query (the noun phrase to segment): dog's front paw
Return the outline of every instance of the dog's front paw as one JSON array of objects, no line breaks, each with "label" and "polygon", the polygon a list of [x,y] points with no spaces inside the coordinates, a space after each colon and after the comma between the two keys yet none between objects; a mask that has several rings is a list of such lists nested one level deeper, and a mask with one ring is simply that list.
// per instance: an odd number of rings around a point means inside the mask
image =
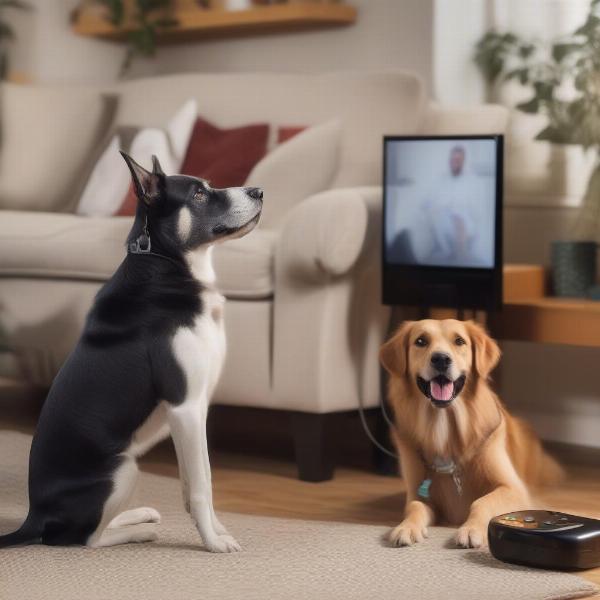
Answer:
[{"label": "dog's front paw", "polygon": [[226,535],[231,537],[228,531],[224,525],[215,517],[213,520],[213,526],[215,530],[216,533],[220,536]]},{"label": "dog's front paw", "polygon": [[390,532],[388,538],[391,544],[395,546],[409,546],[422,541],[428,536],[427,528],[411,521],[405,520]]},{"label": "dog's front paw", "polygon": [[239,544],[232,536],[228,535],[221,535],[205,543],[206,548],[211,552],[218,553],[226,553],[239,552],[242,550]]},{"label": "dog's front paw", "polygon": [[460,547],[467,548],[479,548],[487,546],[487,529],[479,525],[467,522],[462,526],[458,530],[455,537],[456,544]]}]

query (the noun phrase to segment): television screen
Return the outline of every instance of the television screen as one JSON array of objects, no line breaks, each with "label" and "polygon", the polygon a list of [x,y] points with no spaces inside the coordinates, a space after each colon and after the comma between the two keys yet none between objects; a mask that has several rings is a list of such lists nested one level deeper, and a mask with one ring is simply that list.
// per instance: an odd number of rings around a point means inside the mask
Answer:
[{"label": "television screen", "polygon": [[[439,284],[458,286],[467,282],[472,286],[478,278],[482,282],[501,269],[501,242],[502,136],[461,136],[427,137],[385,137],[384,225],[383,245],[384,279],[388,279],[387,291],[398,287],[397,282],[389,282],[392,277],[410,284],[403,287],[414,287],[418,281],[422,286]],[[465,304],[482,305],[482,298],[478,297],[473,304],[468,297],[464,299]],[[495,288],[489,292],[497,295],[491,304],[498,304],[498,293]],[[407,279],[412,273],[412,282]],[[386,287],[384,280],[384,301]],[[449,301],[448,306],[457,302]]]}]

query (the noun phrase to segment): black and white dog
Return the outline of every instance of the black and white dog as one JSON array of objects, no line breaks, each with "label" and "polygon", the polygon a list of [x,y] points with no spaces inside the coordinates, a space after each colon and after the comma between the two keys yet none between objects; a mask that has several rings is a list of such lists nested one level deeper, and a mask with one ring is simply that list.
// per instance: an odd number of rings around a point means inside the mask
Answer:
[{"label": "black and white dog", "polygon": [[100,547],[157,539],[152,526],[135,526],[161,520],[156,510],[145,507],[122,512],[131,498],[138,470],[136,458],[171,433],[176,448],[185,504],[208,551],[231,552],[241,548],[218,520],[213,509],[210,466],[207,448],[206,423],[209,400],[218,379],[225,355],[223,319],[224,298],[217,292],[211,258],[212,243],[247,234],[258,222],[262,207],[262,191],[257,188],[212,189],[206,181],[186,176],[166,176],[153,156],[153,172],[148,172],[123,153],[130,170],[138,199],[136,218],[128,238],[128,254],[111,279],[102,287],[88,316],[82,337],[54,380],[41,414],[30,452],[28,516],[19,531],[0,537],[0,548],[16,544],[81,545]]}]

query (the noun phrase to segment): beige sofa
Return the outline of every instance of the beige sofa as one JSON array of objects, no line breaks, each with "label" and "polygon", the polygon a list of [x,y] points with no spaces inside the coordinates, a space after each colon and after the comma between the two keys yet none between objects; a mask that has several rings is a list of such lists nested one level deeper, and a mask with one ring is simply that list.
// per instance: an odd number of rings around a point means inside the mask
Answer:
[{"label": "beige sofa", "polygon": [[[225,369],[214,398],[214,403],[287,410],[295,416],[296,445],[302,478],[319,480],[331,476],[331,465],[324,459],[325,415],[358,409],[360,398],[367,408],[379,403],[379,373],[377,351],[387,328],[387,310],[380,305],[379,262],[382,155],[383,134],[503,132],[506,124],[506,110],[497,106],[482,106],[469,110],[446,110],[429,104],[418,77],[403,72],[364,74],[300,75],[256,74],[191,74],[125,82],[106,90],[119,96],[115,123],[141,126],[163,125],[186,98],[197,98],[200,114],[224,128],[263,120],[274,124],[313,125],[339,116],[342,126],[337,169],[329,188],[290,207],[284,198],[265,197],[270,217],[250,236],[221,245],[215,252],[217,277],[228,300],[226,314],[228,353]],[[93,296],[123,258],[125,238],[131,223],[129,217],[91,218],[64,212],[65,202],[46,211],[1,210],[0,218],[0,340],[11,354],[4,353],[0,373],[24,378],[48,386],[76,340]],[[3,200],[0,184],[0,207],[7,208]],[[7,175],[0,166],[0,182]],[[11,153],[11,148],[2,146],[2,153]]]}]

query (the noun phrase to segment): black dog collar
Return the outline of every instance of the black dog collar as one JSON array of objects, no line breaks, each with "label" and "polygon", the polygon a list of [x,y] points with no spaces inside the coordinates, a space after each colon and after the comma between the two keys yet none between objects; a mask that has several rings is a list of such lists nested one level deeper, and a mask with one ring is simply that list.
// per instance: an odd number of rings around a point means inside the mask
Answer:
[{"label": "black dog collar", "polygon": [[134,241],[129,243],[128,250],[128,254],[141,255],[149,255],[161,258],[170,261],[178,266],[182,266],[182,263],[170,257],[151,251],[152,246],[151,239],[148,227],[148,218],[146,213],[143,230],[142,234]]}]

